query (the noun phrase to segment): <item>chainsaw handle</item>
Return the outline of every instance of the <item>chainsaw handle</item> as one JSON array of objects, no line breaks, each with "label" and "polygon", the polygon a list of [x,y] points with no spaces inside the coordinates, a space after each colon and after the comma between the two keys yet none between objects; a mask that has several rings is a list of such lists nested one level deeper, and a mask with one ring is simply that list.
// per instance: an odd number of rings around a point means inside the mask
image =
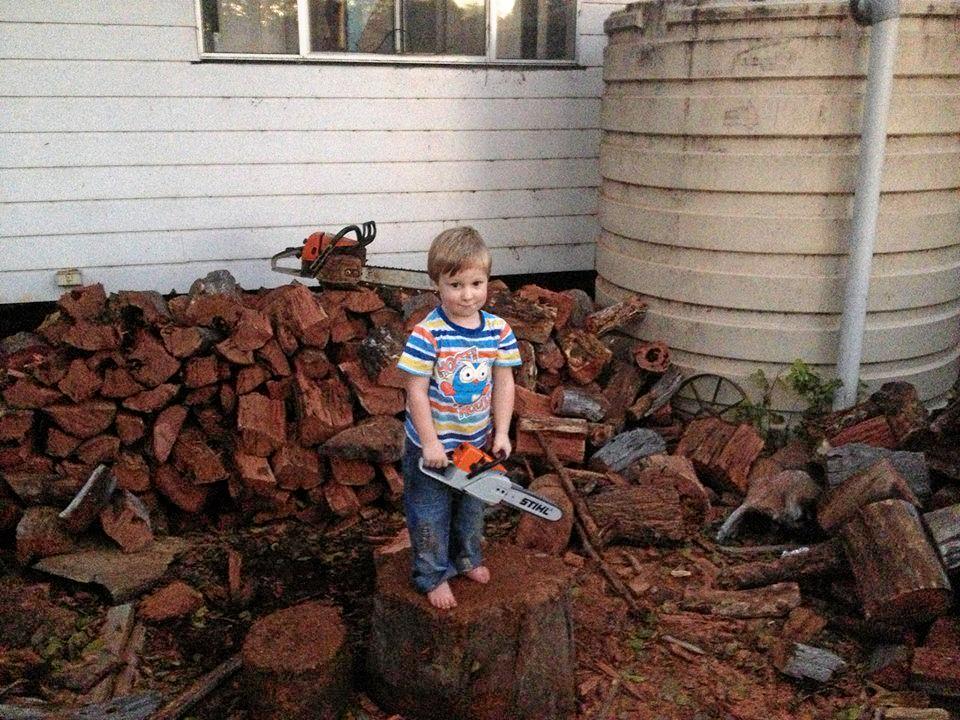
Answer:
[{"label": "chainsaw handle", "polygon": [[363,222],[362,228],[355,225],[348,225],[341,229],[334,237],[331,244],[334,245],[347,234],[351,232],[355,233],[358,245],[365,247],[371,243],[376,237],[376,223],[372,221]]},{"label": "chainsaw handle", "polygon": [[482,463],[479,463],[473,466],[467,475],[467,479],[471,479],[490,469],[494,468],[505,460],[505,454],[501,452],[498,456]]}]

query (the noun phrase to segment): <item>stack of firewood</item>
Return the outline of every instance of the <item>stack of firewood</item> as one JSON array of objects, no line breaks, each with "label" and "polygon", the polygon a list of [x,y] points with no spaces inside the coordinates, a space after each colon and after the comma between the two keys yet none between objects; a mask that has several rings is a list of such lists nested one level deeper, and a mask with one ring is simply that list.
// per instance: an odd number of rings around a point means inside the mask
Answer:
[{"label": "stack of firewood", "polygon": [[[58,308],[35,330],[0,341],[0,525],[12,529],[27,507],[80,507],[80,520],[61,515],[61,522],[80,531],[99,517],[102,527],[119,517],[126,550],[143,546],[150,517],[171,510],[188,514],[232,508],[259,522],[292,515],[349,518],[364,515],[381,496],[397,499],[403,484],[396,465],[402,450],[403,375],[395,366],[410,329],[437,304],[435,294],[386,288],[312,291],[297,283],[258,292],[243,292],[227,273],[211,273],[186,294],[167,299],[154,292],[120,292],[108,297],[100,285],[83,286],[60,297]],[[554,292],[530,285],[513,294],[501,283],[492,283],[489,309],[508,319],[519,340],[524,362],[518,373],[516,450],[536,455],[540,450],[530,428],[543,430],[564,459],[582,461],[586,450],[601,448],[631,418],[654,415],[675,386],[676,376],[637,397],[667,369],[669,351],[662,345],[640,343],[614,331],[642,320],[644,304],[635,299],[597,312],[585,292]]]}]

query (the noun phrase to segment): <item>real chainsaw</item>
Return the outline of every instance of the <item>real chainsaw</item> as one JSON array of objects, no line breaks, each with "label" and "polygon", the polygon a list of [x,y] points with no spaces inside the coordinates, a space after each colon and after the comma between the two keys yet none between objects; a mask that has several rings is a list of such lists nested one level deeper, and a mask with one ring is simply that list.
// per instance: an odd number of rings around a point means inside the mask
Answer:
[{"label": "real chainsaw", "polygon": [[[316,279],[321,285],[342,288],[354,288],[361,283],[370,283],[390,286],[429,290],[433,287],[428,275],[424,272],[366,265],[366,249],[376,237],[376,225],[374,221],[369,221],[360,226],[348,225],[333,235],[320,231],[311,234],[303,242],[301,246],[289,247],[271,257],[271,270],[281,273]],[[280,260],[292,257],[300,259],[300,266],[294,267],[281,265]]]},{"label": "real chainsaw", "polygon": [[499,460],[468,443],[461,443],[453,452],[452,462],[441,472],[425,466],[421,457],[419,463],[420,470],[427,475],[459,491],[477,498],[490,505],[502,503],[549,521],[558,521],[562,516],[562,510],[545,498],[520,486],[510,480]]}]

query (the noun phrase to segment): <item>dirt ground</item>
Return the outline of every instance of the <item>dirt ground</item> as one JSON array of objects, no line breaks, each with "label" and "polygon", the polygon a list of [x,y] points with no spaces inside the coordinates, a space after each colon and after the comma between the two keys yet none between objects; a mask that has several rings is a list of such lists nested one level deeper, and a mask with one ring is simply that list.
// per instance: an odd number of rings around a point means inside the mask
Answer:
[{"label": "dirt ground", "polygon": [[[851,638],[826,629],[817,634],[815,645],[834,651],[847,661],[848,669],[826,685],[784,678],[771,664],[770,653],[785,620],[730,620],[681,611],[677,605],[685,587],[702,587],[726,564],[743,560],[719,551],[706,534],[696,542],[676,549],[611,547],[603,556],[632,588],[646,611],[639,617],[630,617],[624,601],[614,594],[589,558],[577,569],[572,594],[577,654],[578,718],[618,718],[636,720],[847,720],[870,717],[865,710],[881,702],[921,704],[923,699],[890,693],[861,679],[866,650]],[[139,689],[154,689],[166,698],[177,695],[193,680],[239,650],[249,626],[258,617],[308,599],[330,600],[342,609],[354,648],[356,693],[347,716],[353,720],[402,720],[379,709],[363,693],[362,657],[372,600],[374,576],[373,551],[404,527],[401,513],[386,510],[345,529],[291,520],[270,525],[188,532],[193,547],[169,569],[167,579],[179,578],[203,593],[207,604],[189,618],[150,626],[141,667],[144,677]],[[16,697],[35,697],[54,702],[75,703],[77,698],[50,683],[50,674],[82,654],[94,642],[109,601],[97,593],[33,573],[20,574],[9,555],[2,555],[0,586],[0,703]],[[234,676],[187,715],[204,720],[246,720],[239,678]],[[246,575],[255,581],[254,596],[246,607],[233,606],[226,600],[227,548],[243,555]],[[804,588],[804,603],[826,618],[837,612],[838,601],[828,588]],[[488,517],[487,532],[491,541],[507,540],[517,519],[515,513],[499,510]]]}]

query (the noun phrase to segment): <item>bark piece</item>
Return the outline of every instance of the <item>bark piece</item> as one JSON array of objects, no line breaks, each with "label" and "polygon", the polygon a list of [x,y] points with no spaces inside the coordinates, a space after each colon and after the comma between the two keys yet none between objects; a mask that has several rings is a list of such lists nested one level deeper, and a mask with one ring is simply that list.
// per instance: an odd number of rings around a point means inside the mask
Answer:
[{"label": "bark piece", "polygon": [[701,476],[727,489],[742,493],[746,493],[750,467],[762,449],[763,442],[749,424],[736,426],[716,418],[705,418],[692,421],[688,426],[676,449],[676,454],[690,457]]},{"label": "bark piece", "polygon": [[[453,580],[452,585],[459,607],[453,612],[438,612],[409,585],[409,554],[400,552],[384,558],[378,566],[368,664],[372,695],[380,706],[408,717],[468,718],[475,720],[525,719],[572,716],[575,709],[575,661],[569,593],[572,572],[560,559],[533,555],[511,545],[492,546],[485,561],[491,569],[495,592],[486,586]],[[411,648],[426,650],[415,663]],[[441,677],[433,670],[439,667],[447,668]]]},{"label": "bark piece", "polygon": [[606,401],[608,408],[606,415],[607,421],[613,424],[617,432],[621,430],[626,419],[627,409],[633,404],[640,387],[640,374],[634,365],[621,362],[615,362],[612,373],[602,391],[603,396]]},{"label": "bark piece", "polygon": [[889,460],[883,459],[873,465],[852,474],[840,485],[833,488],[825,494],[818,508],[817,517],[819,524],[826,532],[831,533],[837,530],[855,515],[860,508],[871,503],[892,498],[900,499],[917,506],[919,501]]},{"label": "bark piece", "polygon": [[634,295],[623,301],[615,303],[587,315],[584,321],[584,326],[586,330],[599,336],[614,330],[625,330],[634,329],[645,316],[647,305],[640,297]]},{"label": "bark piece", "polygon": [[62,392],[75,402],[81,402],[90,398],[97,393],[103,382],[99,375],[88,368],[85,362],[79,358],[72,361],[66,374],[57,385]]},{"label": "bark piece", "polygon": [[627,413],[629,417],[635,420],[640,420],[666,408],[671,399],[681,385],[684,378],[675,366],[670,366],[658,380],[653,387],[636,400],[628,409]]},{"label": "bark piece", "polygon": [[824,649],[794,642],[785,642],[775,646],[773,654],[773,661],[776,668],[785,675],[800,679],[810,679],[822,683],[829,682],[837,672],[841,672],[846,668],[847,664],[844,660],[834,653]]},{"label": "bark piece", "polygon": [[736,590],[728,591],[703,588],[686,591],[680,604],[683,609],[725,617],[746,619],[751,618],[784,617],[801,604],[799,586],[792,581],[749,590]]},{"label": "bark piece", "polygon": [[324,443],[318,450],[323,455],[334,455],[345,459],[364,460],[375,463],[395,462],[401,460],[405,435],[402,423],[394,417],[386,416],[376,416],[360,422],[358,425],[341,431]]},{"label": "bark piece", "polygon": [[595,470],[621,472],[625,470],[642,458],[653,454],[664,453],[666,445],[663,439],[656,431],[646,428],[637,428],[618,435],[591,456],[589,463],[590,468]]},{"label": "bark piece", "polygon": [[111,470],[105,465],[99,465],[91,474],[87,481],[71,502],[58,516],[67,530],[75,534],[83,533],[99,515],[102,509],[109,503],[111,495],[117,486],[117,481]]},{"label": "bark piece", "polygon": [[533,344],[525,340],[518,340],[518,349],[521,360],[521,365],[515,372],[515,378],[517,387],[521,387],[532,392],[536,387],[538,378],[538,368],[536,362],[536,353]]},{"label": "bark piece", "polygon": [[149,594],[140,601],[137,608],[138,616],[146,622],[157,623],[190,616],[204,605],[204,599],[202,594],[186,583],[178,580],[171,583]]},{"label": "bark piece", "polygon": [[137,552],[152,544],[154,538],[148,510],[141,500],[130,492],[125,490],[115,495],[112,500],[100,513],[100,519],[104,532],[119,545],[123,552],[128,553]]},{"label": "bark piece", "polygon": [[904,500],[890,499],[864,506],[843,527],[841,533],[856,582],[857,592],[863,606],[866,619],[901,624],[917,624],[942,615],[950,605],[952,597],[951,586],[935,550],[928,540],[915,507]]},{"label": "bark piece", "polygon": [[240,446],[244,452],[261,457],[267,457],[282,446],[286,441],[285,428],[286,421],[284,404],[259,393],[250,393],[239,397],[237,417],[237,428],[240,433]]},{"label": "bark piece", "polygon": [[44,413],[50,416],[60,428],[71,435],[84,439],[90,438],[103,432],[112,424],[116,414],[116,407],[111,401],[91,401],[73,405],[51,405],[43,408]]},{"label": "bark piece", "polygon": [[539,476],[530,484],[529,489],[548,499],[561,509],[562,513],[560,520],[553,522],[544,520],[528,513],[521,514],[515,533],[515,541],[518,546],[537,552],[558,556],[566,550],[573,530],[574,520],[574,506],[564,491],[559,476],[554,474]]},{"label": "bark piece", "polygon": [[551,448],[559,460],[577,463],[582,463],[584,458],[588,430],[586,421],[580,419],[568,418],[527,417],[519,419],[516,425],[515,452],[535,456],[543,456],[544,452],[536,437],[536,433],[542,433]]},{"label": "bark piece", "polygon": [[540,305],[528,299],[506,292],[492,292],[486,307],[491,312],[503,318],[507,322],[517,338],[539,344],[546,342],[554,328],[556,320],[556,309]]},{"label": "bark piece", "polygon": [[593,335],[578,329],[572,329],[560,333],[559,344],[567,361],[569,376],[575,381],[581,384],[592,383],[606,366],[612,356],[612,352]]},{"label": "bark piece", "polygon": [[346,629],[338,610],[331,606],[310,602],[281,610],[258,620],[251,628],[243,644],[242,659],[243,686],[248,706],[255,717],[265,720],[285,720],[289,718],[315,718],[319,720],[334,720],[342,714],[349,698],[351,661]]},{"label": "bark piece", "polygon": [[154,484],[159,492],[163,494],[170,502],[186,512],[195,513],[202,509],[206,501],[208,494],[206,486],[195,484],[184,478],[175,466],[168,464],[164,464],[157,468],[154,477]]}]

